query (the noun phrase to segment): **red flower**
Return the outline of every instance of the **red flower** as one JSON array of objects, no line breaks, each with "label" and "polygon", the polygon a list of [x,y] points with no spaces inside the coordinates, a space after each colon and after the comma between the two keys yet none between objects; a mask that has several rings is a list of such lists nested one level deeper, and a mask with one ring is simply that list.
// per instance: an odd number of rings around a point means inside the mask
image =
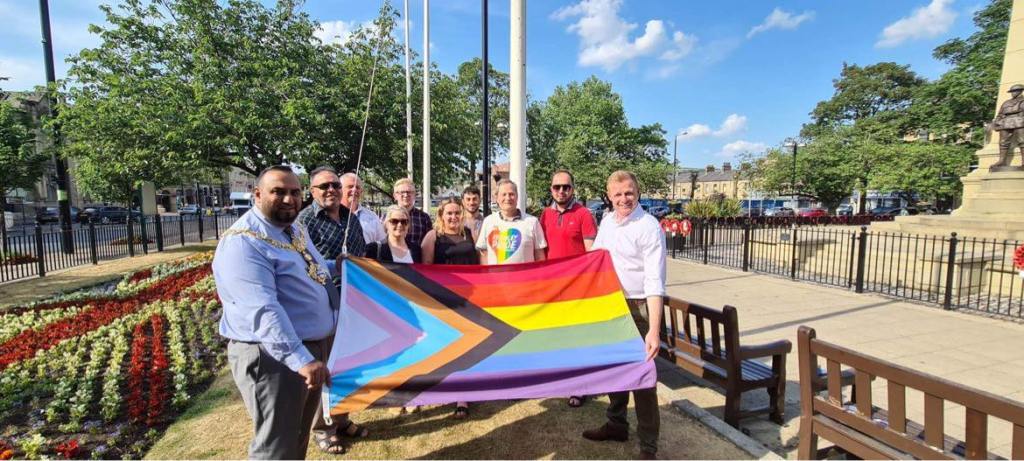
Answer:
[{"label": "red flower", "polygon": [[166,373],[169,363],[164,345],[163,316],[156,314],[150,318],[153,332],[152,341],[152,363],[149,369],[149,400],[146,423],[149,427],[159,423],[159,418],[163,413],[165,403],[169,397],[167,390],[167,378]]},{"label": "red flower", "polygon": [[57,452],[59,454],[66,459],[73,459],[79,454],[80,450],[79,444],[77,439],[70,439],[57,445],[55,449]]},{"label": "red flower", "polygon": [[79,300],[80,305],[93,304],[95,308],[85,310],[73,316],[52,323],[39,330],[29,329],[24,331],[0,345],[0,372],[12,364],[35,356],[38,351],[48,349],[64,340],[89,332],[106,325],[123,316],[137,311],[152,301],[178,299],[182,291],[198,282],[213,272],[209,264],[168,276],[154,283],[131,298],[123,299]]},{"label": "red flower", "polygon": [[148,338],[145,332],[146,321],[135,326],[131,348],[131,356],[127,382],[129,393],[126,401],[129,419],[133,421],[140,421],[145,412],[143,392],[145,371],[146,367],[146,347]]},{"label": "red flower", "polygon": [[13,458],[15,454],[14,450],[12,449],[6,449],[2,451],[0,451],[0,460],[8,460]]},{"label": "red flower", "polygon": [[145,269],[135,273],[128,279],[129,283],[133,283],[147,279],[152,276],[152,269]]},{"label": "red flower", "polygon": [[1024,270],[1024,245],[1021,245],[1015,250],[1014,255],[1014,263],[1015,267],[1019,270]]}]

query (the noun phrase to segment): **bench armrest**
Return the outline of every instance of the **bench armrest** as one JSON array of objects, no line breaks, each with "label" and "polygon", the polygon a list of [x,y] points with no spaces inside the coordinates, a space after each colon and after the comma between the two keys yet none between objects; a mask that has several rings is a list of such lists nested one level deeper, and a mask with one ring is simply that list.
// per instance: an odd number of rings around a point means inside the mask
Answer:
[{"label": "bench armrest", "polygon": [[780,340],[769,343],[756,345],[741,346],[737,354],[741,360],[787,354],[792,351],[792,343],[788,340]]}]

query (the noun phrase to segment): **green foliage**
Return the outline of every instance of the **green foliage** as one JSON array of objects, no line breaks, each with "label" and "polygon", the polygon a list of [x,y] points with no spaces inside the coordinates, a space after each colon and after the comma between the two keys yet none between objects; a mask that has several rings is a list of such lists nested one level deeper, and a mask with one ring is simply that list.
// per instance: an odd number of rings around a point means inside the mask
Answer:
[{"label": "green foliage", "polygon": [[558,168],[566,168],[574,173],[577,196],[584,199],[604,196],[608,176],[615,170],[627,169],[636,173],[643,195],[666,190],[671,167],[665,156],[664,130],[659,124],[630,127],[626,119],[621,96],[614,92],[610,83],[592,77],[583,82],[572,82],[565,86],[559,86],[545,102],[532,104],[528,111],[529,148],[528,189],[529,196],[536,199],[546,196],[551,174]]},{"label": "green foliage", "polygon": [[727,198],[717,203],[717,217],[732,217],[740,215],[742,211],[742,208],[739,200],[732,198]]},{"label": "green foliage", "polygon": [[916,90],[925,84],[925,80],[920,77],[907,66],[889,62],[884,62],[863,67],[844,63],[839,78],[832,82],[836,92],[830,99],[818,103],[811,114],[812,122],[804,127],[801,134],[805,137],[815,137],[828,134],[842,127],[854,126],[858,135],[878,138],[897,139],[907,132],[911,124],[906,114]]},{"label": "green foliage", "polygon": [[879,153],[879,160],[888,166],[872,175],[869,187],[884,192],[900,191],[910,194],[917,193],[924,197],[949,196],[959,193],[961,188],[959,177],[967,174],[973,151],[969,147],[936,143],[902,143],[885,146]]},{"label": "green foliage", "polygon": [[709,218],[718,216],[718,208],[716,204],[710,201],[704,200],[693,200],[686,204],[685,211],[687,216],[699,218]]},{"label": "green foliage", "polygon": [[42,174],[49,158],[46,152],[36,149],[35,141],[30,118],[27,114],[6,103],[0,102],[0,197],[4,197],[12,190],[18,188],[31,188]]}]

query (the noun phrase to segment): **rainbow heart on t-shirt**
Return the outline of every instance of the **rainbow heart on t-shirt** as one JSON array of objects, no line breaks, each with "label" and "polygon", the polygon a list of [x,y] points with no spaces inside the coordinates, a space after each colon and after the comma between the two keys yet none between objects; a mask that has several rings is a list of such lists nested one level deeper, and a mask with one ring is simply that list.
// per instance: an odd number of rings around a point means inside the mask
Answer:
[{"label": "rainbow heart on t-shirt", "polygon": [[504,262],[511,258],[514,253],[519,249],[522,243],[522,234],[518,229],[512,228],[503,229],[493,228],[488,236],[488,244],[495,255],[498,263]]}]

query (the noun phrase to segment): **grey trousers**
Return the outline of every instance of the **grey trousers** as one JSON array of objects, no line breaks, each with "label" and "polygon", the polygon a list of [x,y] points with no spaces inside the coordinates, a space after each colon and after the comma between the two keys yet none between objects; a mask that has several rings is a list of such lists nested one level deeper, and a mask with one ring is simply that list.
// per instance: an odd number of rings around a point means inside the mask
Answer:
[{"label": "grey trousers", "polygon": [[[249,449],[249,459],[304,459],[307,450],[311,425],[320,403],[320,389],[307,389],[304,379],[300,375],[269,355],[257,344],[229,341],[228,346],[228,360],[234,380],[240,392],[247,411],[253,420],[254,434]],[[330,337],[324,340],[303,342],[315,359],[323,361],[330,348]]]},{"label": "grey trousers", "polygon": [[[660,428],[660,415],[656,387],[641,389],[632,391],[638,423],[637,433],[641,450],[656,454]],[[611,426],[628,430],[627,411],[630,395],[630,391],[609,394],[610,404],[606,412],[608,420]],[[629,299],[627,302],[634,320],[639,331],[642,336],[647,334],[649,325],[647,308],[645,299]]]}]

